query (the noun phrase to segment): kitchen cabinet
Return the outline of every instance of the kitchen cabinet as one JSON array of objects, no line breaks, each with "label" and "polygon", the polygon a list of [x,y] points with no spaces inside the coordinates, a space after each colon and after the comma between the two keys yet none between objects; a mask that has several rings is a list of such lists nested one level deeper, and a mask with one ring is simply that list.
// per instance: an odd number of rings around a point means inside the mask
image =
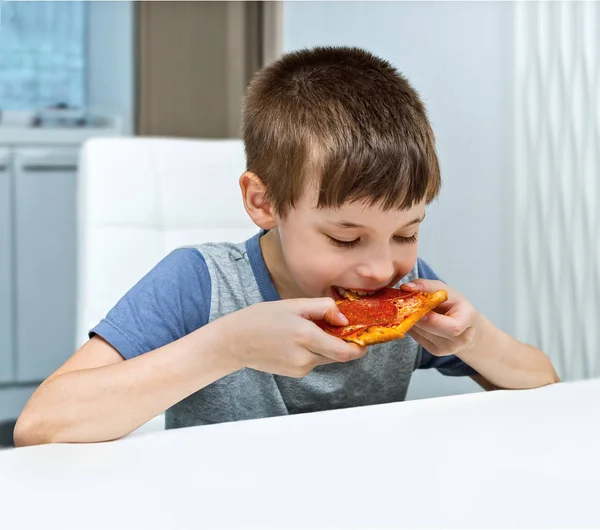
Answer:
[{"label": "kitchen cabinet", "polygon": [[32,127],[15,119],[7,120],[4,112],[0,124],[0,421],[16,419],[25,401],[39,384],[72,355],[76,345],[77,227],[77,181],[79,152],[83,143],[90,138],[121,136],[119,118],[91,116],[87,127],[52,126]]},{"label": "kitchen cabinet", "polygon": [[12,224],[11,201],[11,180],[10,176],[11,158],[9,150],[0,148],[0,383],[10,382],[14,376],[13,322],[12,248]]},{"label": "kitchen cabinet", "polygon": [[15,323],[16,381],[25,382],[42,380],[58,367],[73,353],[74,345],[76,314],[76,203],[78,147],[35,148],[18,148],[14,150],[13,162],[14,202]]}]

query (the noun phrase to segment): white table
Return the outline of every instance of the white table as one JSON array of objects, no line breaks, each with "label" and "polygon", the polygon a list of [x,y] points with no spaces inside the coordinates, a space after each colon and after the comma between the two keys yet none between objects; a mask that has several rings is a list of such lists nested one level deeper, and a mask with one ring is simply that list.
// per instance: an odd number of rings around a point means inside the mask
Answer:
[{"label": "white table", "polygon": [[555,385],[538,390],[477,394],[146,434],[102,444],[40,446],[0,452],[0,502],[5,523],[14,519],[17,528],[105,529],[246,528],[302,528],[499,527],[600,527],[600,380]]}]

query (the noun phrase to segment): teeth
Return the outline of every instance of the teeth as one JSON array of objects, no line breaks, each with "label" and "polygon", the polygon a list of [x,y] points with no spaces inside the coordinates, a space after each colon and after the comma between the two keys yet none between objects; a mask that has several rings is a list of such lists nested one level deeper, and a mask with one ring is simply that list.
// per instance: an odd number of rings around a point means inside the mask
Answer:
[{"label": "teeth", "polygon": [[360,296],[368,296],[375,293],[371,292],[362,291],[358,290],[346,289],[340,287],[336,287],[337,291],[343,298],[347,293],[349,293]]},{"label": "teeth", "polygon": [[368,296],[372,294],[373,294],[373,292],[369,292],[357,290],[352,290],[348,289],[347,291],[354,294],[361,296]]}]

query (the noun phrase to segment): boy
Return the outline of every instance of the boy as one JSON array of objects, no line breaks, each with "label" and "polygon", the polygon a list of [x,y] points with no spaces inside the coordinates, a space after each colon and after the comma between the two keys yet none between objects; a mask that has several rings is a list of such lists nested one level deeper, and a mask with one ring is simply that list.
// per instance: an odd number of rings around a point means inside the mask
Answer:
[{"label": "boy", "polygon": [[[356,48],[318,48],[289,54],[256,74],[245,98],[243,135],[248,169],[239,179],[245,209],[262,232],[243,244],[205,244],[173,251],[129,292],[90,333],[90,340],[40,386],[23,411],[15,430],[16,444],[100,441],[121,438],[166,409],[166,428],[205,424],[404,400],[413,369],[435,367],[447,375],[471,375],[485,387],[530,388],[558,381],[549,359],[540,350],[516,341],[495,327],[455,290],[443,284],[417,255],[417,235],[427,206],[438,194],[441,184],[433,134],[423,105],[414,89],[389,63]],[[323,318],[338,326],[347,323],[334,304],[349,289],[364,294],[400,284],[404,290],[448,290],[448,301],[421,320],[405,339],[364,348],[325,334],[312,320]]]}]

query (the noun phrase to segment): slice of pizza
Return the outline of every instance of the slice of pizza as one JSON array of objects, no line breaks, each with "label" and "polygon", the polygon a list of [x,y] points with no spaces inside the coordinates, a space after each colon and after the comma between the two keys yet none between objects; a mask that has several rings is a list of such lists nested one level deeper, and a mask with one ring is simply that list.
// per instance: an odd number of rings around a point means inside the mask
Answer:
[{"label": "slice of pizza", "polygon": [[362,346],[377,344],[403,338],[408,330],[420,319],[426,314],[447,300],[448,296],[447,291],[424,292],[420,291],[408,293],[399,289],[385,288],[372,295],[361,297],[353,295],[351,299],[340,300],[336,302],[341,312],[345,315],[349,322],[347,326],[334,326],[322,320],[315,323],[328,333],[349,342],[354,342]]}]

